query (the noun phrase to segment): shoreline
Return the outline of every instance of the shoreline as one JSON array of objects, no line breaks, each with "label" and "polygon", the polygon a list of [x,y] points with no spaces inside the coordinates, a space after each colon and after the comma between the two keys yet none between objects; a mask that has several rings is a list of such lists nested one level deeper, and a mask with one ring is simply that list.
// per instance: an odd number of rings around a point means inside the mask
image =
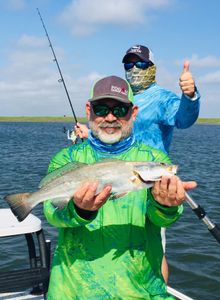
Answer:
[{"label": "shoreline", "polygon": [[[0,123],[3,122],[51,122],[70,123],[75,123],[75,121],[73,117],[64,117],[52,116],[54,117],[48,116],[20,116],[18,117],[0,117]],[[196,122],[195,124],[199,124],[216,125],[220,125],[220,118],[199,118]],[[77,117],[79,123],[85,123],[87,122],[87,118],[85,117]]]},{"label": "shoreline", "polygon": [[[54,122],[71,123],[75,123],[75,121],[73,117],[69,117],[49,116],[26,116],[12,117],[8,116],[6,117],[0,116],[0,122]],[[77,121],[81,123],[85,123],[87,122],[87,118],[85,117],[77,117]]]}]

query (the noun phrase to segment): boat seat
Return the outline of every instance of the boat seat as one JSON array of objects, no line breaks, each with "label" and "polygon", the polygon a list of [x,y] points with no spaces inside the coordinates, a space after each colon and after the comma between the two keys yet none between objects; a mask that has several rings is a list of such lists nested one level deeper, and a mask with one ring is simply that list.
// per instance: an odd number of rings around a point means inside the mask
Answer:
[{"label": "boat seat", "polygon": [[[13,214],[10,209],[0,209],[0,238],[6,237],[11,239],[15,236],[22,235],[25,237],[27,244],[27,250],[29,257],[29,266],[27,267],[17,269],[15,268],[4,271],[0,271],[0,299],[2,299],[2,293],[19,292],[30,289],[32,294],[40,295],[39,294],[44,295],[45,300],[48,288],[50,268],[50,241],[46,241],[43,230],[41,227],[41,220],[32,214],[30,214],[23,222],[19,222]],[[2,238],[0,242],[5,242]]]}]

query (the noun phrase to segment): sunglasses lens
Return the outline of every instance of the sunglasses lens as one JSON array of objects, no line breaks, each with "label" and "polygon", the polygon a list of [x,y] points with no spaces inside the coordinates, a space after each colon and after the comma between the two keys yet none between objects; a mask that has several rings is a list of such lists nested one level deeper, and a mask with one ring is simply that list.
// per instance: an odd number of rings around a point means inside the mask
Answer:
[{"label": "sunglasses lens", "polygon": [[145,69],[150,65],[146,62],[138,61],[140,62],[137,62],[135,63],[136,67],[144,70]]},{"label": "sunglasses lens", "polygon": [[132,67],[136,64],[132,62],[128,63],[125,63],[124,65],[124,69],[126,70],[130,70],[128,69],[134,68]]},{"label": "sunglasses lens", "polygon": [[113,115],[119,118],[124,117],[127,115],[129,108],[128,106],[117,106],[113,108],[112,111]]},{"label": "sunglasses lens", "polygon": [[98,116],[102,117],[106,116],[111,112],[115,117],[120,118],[125,117],[127,114],[129,110],[130,106],[123,106],[123,105],[111,107],[111,108],[105,105],[97,104],[99,105],[93,105],[93,110],[96,116]]},{"label": "sunglasses lens", "polygon": [[124,64],[124,68],[125,70],[129,70],[133,68],[135,66],[140,69],[144,69],[143,70],[148,68],[148,67],[152,65],[150,62],[138,61],[139,62],[134,62],[126,63]]},{"label": "sunglasses lens", "polygon": [[93,110],[95,114],[95,115],[100,116],[107,116],[110,111],[110,110],[107,106],[103,105],[93,105]]}]

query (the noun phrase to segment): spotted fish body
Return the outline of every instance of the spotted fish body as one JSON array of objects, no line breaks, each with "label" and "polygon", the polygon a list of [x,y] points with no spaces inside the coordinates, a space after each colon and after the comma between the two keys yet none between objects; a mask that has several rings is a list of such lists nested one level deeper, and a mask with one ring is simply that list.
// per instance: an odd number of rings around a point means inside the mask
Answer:
[{"label": "spotted fish body", "polygon": [[63,167],[54,171],[46,176],[40,183],[39,188],[36,192],[30,193],[24,193],[8,195],[5,198],[18,220],[20,221],[24,220],[36,205],[49,199],[59,208],[63,208],[73,196],[74,192],[84,183],[91,181],[92,182],[98,182],[97,194],[107,185],[112,185],[112,193],[116,199],[117,198],[129,192],[145,188],[148,188],[152,186],[154,182],[160,180],[162,175],[166,175],[170,176],[176,174],[177,169],[177,165],[171,165],[155,162],[136,162],[116,160],[109,161],[104,161],[92,164],[74,163],[70,163]]}]

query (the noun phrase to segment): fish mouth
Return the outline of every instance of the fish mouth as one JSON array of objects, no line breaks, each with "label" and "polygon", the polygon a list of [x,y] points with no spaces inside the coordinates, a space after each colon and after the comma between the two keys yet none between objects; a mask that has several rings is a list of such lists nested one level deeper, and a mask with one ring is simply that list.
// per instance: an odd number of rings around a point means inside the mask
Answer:
[{"label": "fish mouth", "polygon": [[156,178],[152,179],[144,180],[143,176],[142,178],[141,176],[137,171],[133,171],[134,174],[137,179],[141,182],[148,185],[153,184],[153,182],[161,180],[159,179],[161,178]]},{"label": "fish mouth", "polygon": [[161,169],[163,170],[157,172],[153,172],[149,171],[150,172],[144,172],[140,169],[139,171],[138,168],[135,170],[133,170],[133,172],[136,178],[143,183],[147,184],[147,185],[151,184],[152,186],[154,182],[159,181],[160,181],[162,176],[166,176],[170,177],[176,174],[177,172],[178,166],[176,165],[168,165],[164,163],[161,163],[161,166],[165,166],[167,168]]},{"label": "fish mouth", "polygon": [[[149,186],[151,186],[149,185],[153,186],[154,182],[160,181],[162,176],[163,175],[161,175],[157,177],[148,178],[147,180],[142,177],[138,172],[134,171],[134,174],[139,181]],[[169,173],[171,174],[167,174],[165,175],[171,177],[175,174]]]}]

